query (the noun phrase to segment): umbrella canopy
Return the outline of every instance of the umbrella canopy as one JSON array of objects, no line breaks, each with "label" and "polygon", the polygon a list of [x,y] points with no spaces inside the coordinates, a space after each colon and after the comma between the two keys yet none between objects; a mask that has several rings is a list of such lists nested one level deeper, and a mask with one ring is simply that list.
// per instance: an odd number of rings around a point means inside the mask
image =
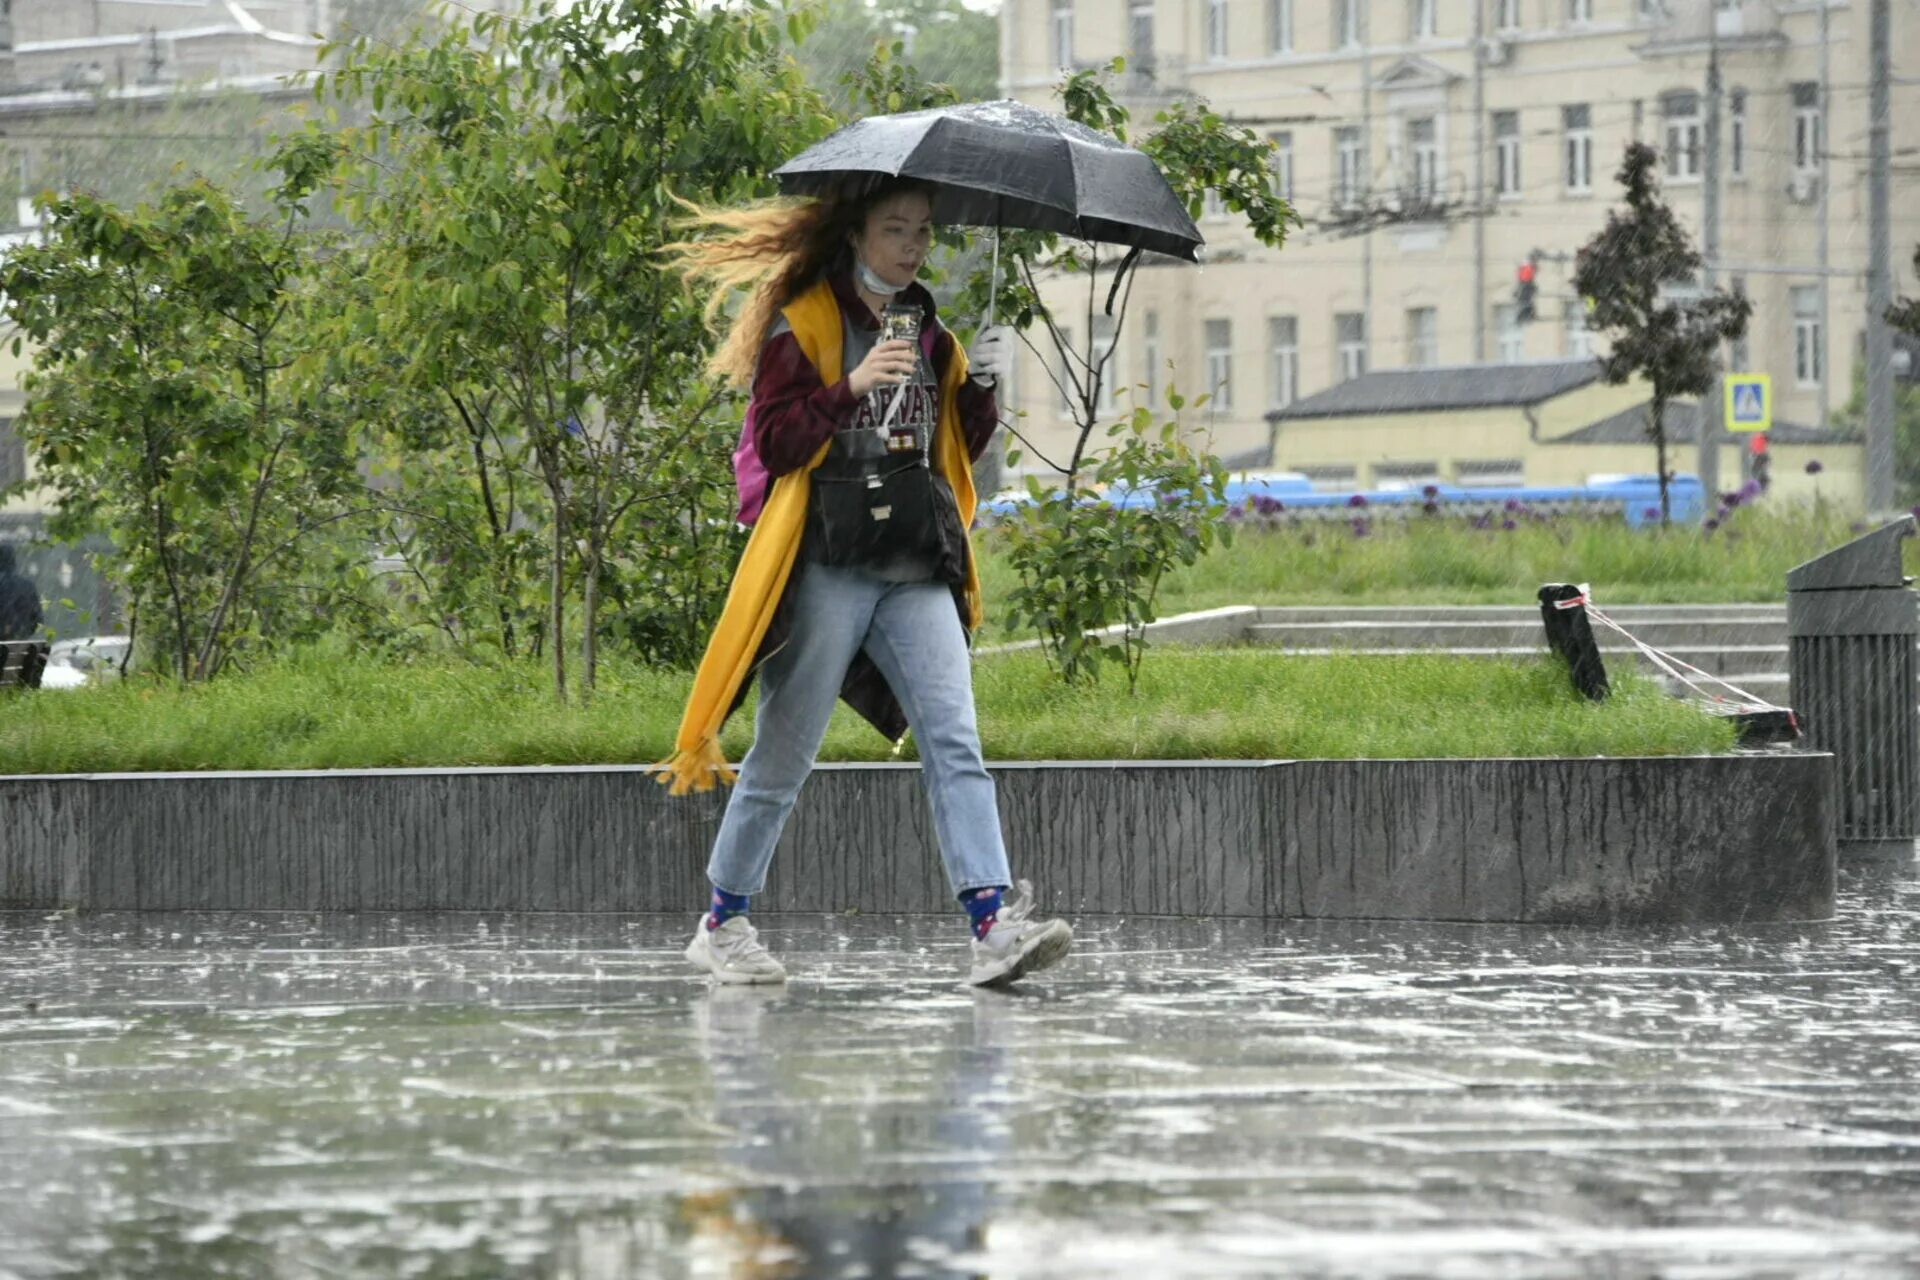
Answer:
[{"label": "umbrella canopy", "polygon": [[774,171],[785,194],[827,197],[857,196],[894,177],[908,177],[935,184],[933,218],[947,224],[1035,229],[1157,252],[1194,261],[1204,238],[1154,162],[1141,151],[1083,125],[1010,99],[865,118],[844,127]]}]

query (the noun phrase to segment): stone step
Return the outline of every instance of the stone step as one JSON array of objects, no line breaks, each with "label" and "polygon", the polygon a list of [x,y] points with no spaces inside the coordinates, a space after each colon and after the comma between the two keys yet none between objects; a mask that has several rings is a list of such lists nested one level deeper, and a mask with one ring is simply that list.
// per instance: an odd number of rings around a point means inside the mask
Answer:
[{"label": "stone step", "polygon": [[[1437,606],[1401,605],[1378,606],[1346,605],[1259,606],[1259,623],[1356,621],[1363,622],[1430,621],[1540,622],[1540,610],[1536,604]],[[1785,621],[1785,603],[1769,604],[1657,605],[1619,605],[1604,608],[1605,613],[1630,627],[1635,620],[1684,621],[1707,619],[1737,619],[1743,621]]]},{"label": "stone step", "polygon": [[[1545,645],[1543,624],[1537,616],[1528,621],[1389,621],[1257,622],[1246,630],[1247,643],[1288,648],[1496,648]],[[1726,619],[1703,621],[1648,621],[1619,619],[1638,639],[1665,650],[1677,646],[1711,646],[1786,645],[1786,621]],[[1625,639],[1605,627],[1595,627],[1602,648],[1631,647]]]},{"label": "stone step", "polygon": [[[1778,674],[1784,681],[1787,662],[1786,646],[1678,646],[1662,651],[1703,671],[1730,678]],[[1373,648],[1359,650],[1335,647],[1318,649],[1286,649],[1288,656],[1313,657],[1360,653],[1370,656],[1444,655],[1454,657],[1520,660],[1543,659],[1549,651],[1542,646],[1454,647],[1439,649],[1431,647]],[[1631,659],[1648,674],[1657,674],[1659,670],[1651,660],[1631,649],[1602,651],[1610,670]]]}]

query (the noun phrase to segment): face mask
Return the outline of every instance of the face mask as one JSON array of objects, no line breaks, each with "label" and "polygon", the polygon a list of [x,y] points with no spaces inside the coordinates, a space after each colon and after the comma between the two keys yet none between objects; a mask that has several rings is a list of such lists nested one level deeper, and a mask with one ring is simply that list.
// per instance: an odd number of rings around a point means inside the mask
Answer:
[{"label": "face mask", "polygon": [[890,297],[902,291],[906,286],[893,284],[883,279],[873,272],[856,253],[856,275],[860,287],[871,293]]}]

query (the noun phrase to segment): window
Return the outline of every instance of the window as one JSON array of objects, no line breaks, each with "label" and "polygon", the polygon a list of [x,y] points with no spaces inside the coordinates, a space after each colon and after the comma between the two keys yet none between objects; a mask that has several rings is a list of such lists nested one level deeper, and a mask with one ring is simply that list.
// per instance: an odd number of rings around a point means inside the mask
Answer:
[{"label": "window", "polygon": [[1564,106],[1563,111],[1565,190],[1572,194],[1585,194],[1591,192],[1593,141],[1590,106],[1584,104]]},{"label": "window", "polygon": [[1521,180],[1520,167],[1521,145],[1518,113],[1514,111],[1495,112],[1492,119],[1496,154],[1496,191],[1500,197],[1518,197],[1521,192]]},{"label": "window", "polygon": [[1818,172],[1823,147],[1821,110],[1818,85],[1809,81],[1792,85],[1794,109],[1794,168],[1797,173]]},{"label": "window", "polygon": [[1222,61],[1228,56],[1228,0],[1207,0],[1204,19],[1205,23],[1205,46],[1209,61]]},{"label": "window", "polygon": [[1052,15],[1053,53],[1056,67],[1069,70],[1073,65],[1073,11],[1072,0],[1054,0]]},{"label": "window", "polygon": [[1296,316],[1269,317],[1268,324],[1270,359],[1269,408],[1284,409],[1298,397],[1299,369],[1298,326]]},{"label": "window", "polygon": [[1512,303],[1502,303],[1495,306],[1494,315],[1499,361],[1503,363],[1515,363],[1525,359],[1525,330],[1518,317],[1518,307]]},{"label": "window", "polygon": [[1282,200],[1292,201],[1294,194],[1294,155],[1291,131],[1281,131],[1268,134],[1268,139],[1273,148],[1271,161],[1273,176],[1273,193]]},{"label": "window", "polygon": [[1129,9],[1129,44],[1133,69],[1144,75],[1154,70],[1155,52],[1154,6],[1151,0],[1134,0]]},{"label": "window", "polygon": [[1431,38],[1436,35],[1436,12],[1437,0],[1408,0],[1408,40],[1418,40]]},{"label": "window", "polygon": [[1334,42],[1336,48],[1347,48],[1359,46],[1360,41],[1360,6],[1365,0],[1335,0],[1335,17]]},{"label": "window", "polygon": [[1460,460],[1455,463],[1455,482],[1462,487],[1499,487],[1520,486],[1524,484],[1524,460],[1517,459],[1488,459]]},{"label": "window", "polygon": [[1407,123],[1408,155],[1409,162],[1407,195],[1415,205],[1426,205],[1437,201],[1440,195],[1440,155],[1436,117],[1427,116],[1410,119]]},{"label": "window", "polygon": [[1124,385],[1124,374],[1116,340],[1115,321],[1113,317],[1102,315],[1095,317],[1093,326],[1094,348],[1091,354],[1100,380],[1097,402],[1098,413],[1106,414],[1116,413],[1119,408],[1118,389]]},{"label": "window", "polygon": [[1690,90],[1664,94],[1661,100],[1664,133],[1664,171],[1668,181],[1684,183],[1698,181],[1701,173],[1702,131],[1699,96]]},{"label": "window", "polygon": [[1142,361],[1145,367],[1145,389],[1148,404],[1157,407],[1161,398],[1159,381],[1162,367],[1158,313],[1150,310],[1143,317]]},{"label": "window", "polygon": [[1337,313],[1335,317],[1336,349],[1336,381],[1344,381],[1359,377],[1367,371],[1365,321],[1363,313]]},{"label": "window", "polygon": [[1294,0],[1267,0],[1268,51],[1273,54],[1291,53],[1294,49],[1293,26]]},{"label": "window", "polygon": [[1729,170],[1731,176],[1736,178],[1745,177],[1746,133],[1747,120],[1746,115],[1747,96],[1744,89],[1734,89],[1729,96],[1730,124],[1730,147]]},{"label": "window", "polygon": [[1335,129],[1336,165],[1335,201],[1338,205],[1348,207],[1359,204],[1363,188],[1361,135],[1358,126],[1344,126]]},{"label": "window", "polygon": [[1229,211],[1223,197],[1217,189],[1207,188],[1204,195],[1203,206],[1203,219],[1218,219],[1226,217]]},{"label": "window", "polygon": [[14,432],[11,420],[0,420],[0,488],[19,482],[26,476],[24,441]]},{"label": "window", "polygon": [[1078,410],[1076,381],[1074,377],[1074,359],[1066,353],[1076,351],[1073,329],[1062,326],[1059,330],[1059,361],[1054,373],[1057,378],[1062,415],[1072,417]]},{"label": "window", "polygon": [[1406,313],[1406,364],[1410,367],[1431,367],[1439,363],[1437,309],[1432,307],[1409,308]]},{"label": "window", "polygon": [[1393,461],[1377,463],[1373,466],[1373,475],[1376,486],[1384,490],[1406,491],[1420,488],[1427,484],[1439,482],[1440,476],[1437,462],[1427,461]]},{"label": "window", "polygon": [[1510,31],[1518,29],[1521,25],[1521,0],[1493,0],[1494,28],[1501,31]]},{"label": "window", "polygon": [[1801,387],[1817,387],[1822,380],[1824,355],[1819,310],[1818,290],[1816,286],[1794,286],[1791,290],[1791,307],[1794,320],[1795,384]]},{"label": "window", "polygon": [[1210,407],[1215,413],[1229,411],[1232,407],[1232,322],[1225,319],[1208,319],[1204,325],[1208,384],[1211,397]]},{"label": "window", "polygon": [[1306,464],[1295,466],[1294,470],[1307,477],[1314,490],[1321,492],[1347,492],[1353,490],[1357,483],[1357,467],[1351,464],[1337,464]]},{"label": "window", "polygon": [[1587,326],[1587,309],[1584,299],[1575,298],[1563,302],[1564,351],[1567,357],[1576,359],[1589,358],[1594,354],[1593,332]]},{"label": "window", "polygon": [[1593,0],[1566,0],[1566,11],[1567,21],[1571,24],[1590,23],[1593,19]]}]

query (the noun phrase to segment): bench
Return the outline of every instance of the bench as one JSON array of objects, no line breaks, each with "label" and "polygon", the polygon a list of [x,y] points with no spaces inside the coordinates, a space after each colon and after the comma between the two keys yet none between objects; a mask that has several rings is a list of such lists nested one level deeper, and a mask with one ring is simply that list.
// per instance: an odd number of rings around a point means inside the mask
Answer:
[{"label": "bench", "polygon": [[0,689],[11,688],[39,689],[51,647],[47,641],[0,641]]}]

